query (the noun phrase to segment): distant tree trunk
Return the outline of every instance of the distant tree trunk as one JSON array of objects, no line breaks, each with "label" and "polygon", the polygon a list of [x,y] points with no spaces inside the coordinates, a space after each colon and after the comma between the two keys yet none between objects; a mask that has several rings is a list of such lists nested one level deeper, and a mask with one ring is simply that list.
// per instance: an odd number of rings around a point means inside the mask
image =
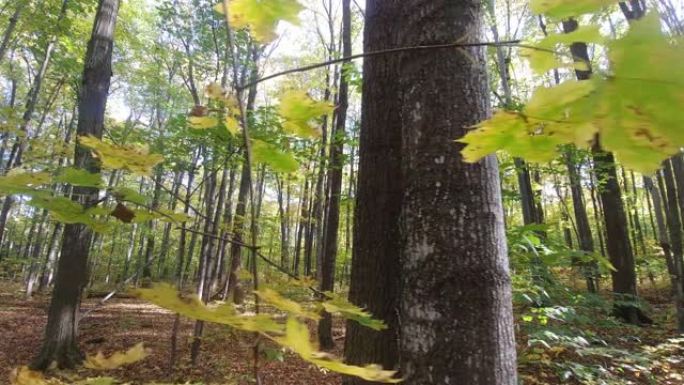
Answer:
[{"label": "distant tree trunk", "polygon": [[[578,239],[580,249],[588,254],[592,254],[594,250],[593,238],[589,221],[581,183],[581,165],[576,162],[574,158],[576,151],[569,150],[564,153],[565,163],[567,168],[570,184]],[[597,276],[598,272],[595,264],[589,264],[582,265],[583,273],[585,277],[588,291],[595,294],[598,290]]]},{"label": "distant tree trunk", "polygon": [[[244,242],[244,238],[247,209],[251,182],[251,168],[245,155],[243,162],[235,212],[233,220],[233,239],[238,242]],[[242,290],[239,283],[237,272],[241,264],[241,256],[242,249],[239,243],[232,243],[230,248],[231,262],[227,283],[223,295],[224,299],[232,295],[234,303],[242,303],[243,299]],[[257,91],[256,87],[250,87],[248,97],[248,102],[245,111],[252,112]],[[256,77],[256,57],[254,57],[254,68],[250,79]]]},{"label": "distant tree trunk", "polygon": [[35,237],[33,237],[33,241],[29,250],[29,257],[31,261],[26,283],[26,297],[30,299],[33,294],[35,285],[39,279],[39,275],[38,273],[41,268],[39,262],[40,252],[42,251],[42,247],[45,242],[43,228],[47,220],[48,216],[47,210],[42,210],[41,216],[38,222],[38,226]]},{"label": "distant tree trunk", "polygon": [[671,161],[666,161],[663,170],[663,174],[666,187],[667,202],[669,210],[666,213],[671,244],[673,263],[673,269],[675,274],[676,280],[673,290],[675,297],[675,306],[677,314],[678,324],[678,330],[684,333],[684,287],[681,286],[684,279],[684,252],[682,243],[683,239],[682,232],[682,223],[677,209],[679,205],[679,200],[674,177],[672,163]]},{"label": "distant tree trunk", "polygon": [[308,174],[305,178],[303,190],[300,200],[300,212],[298,220],[299,222],[297,229],[295,244],[295,251],[293,265],[293,273],[298,277],[300,273],[301,254],[302,248],[302,242],[306,234],[305,230],[308,226],[308,221],[309,213],[308,209],[309,205],[309,190],[310,180]]},{"label": "distant tree trunk", "polygon": [[49,242],[48,248],[46,252],[46,259],[41,274],[38,291],[42,291],[49,286],[52,280],[54,269],[54,265],[57,260],[58,249],[61,232],[63,225],[60,223],[56,223],[53,229]]},{"label": "distant tree trunk", "polygon": [[[144,263],[142,276],[145,286],[149,284],[152,278],[152,261],[155,248],[156,238],[156,221],[151,219],[148,223],[148,230],[146,244]],[[152,212],[159,209],[163,170],[162,166],[158,166],[154,178],[153,195],[151,207]]]},{"label": "distant tree trunk", "polygon": [[[335,266],[337,257],[341,195],[344,164],[344,148],[345,132],[347,116],[349,87],[344,66],[350,65],[351,61],[345,61],[340,72],[338,95],[338,106],[336,112],[335,128],[331,136],[330,159],[329,170],[330,186],[327,219],[323,240],[320,291],[334,291]],[[343,56],[348,57],[352,55],[351,26],[351,0],[342,0],[342,11],[343,19],[342,26]],[[322,318],[319,322],[318,329],[319,344],[322,349],[331,349],[335,346],[332,334],[332,316],[323,310]]]},{"label": "distant tree trunk", "polygon": [[17,4],[14,12],[10,18],[6,28],[3,34],[2,42],[0,44],[0,65],[3,60],[11,39],[15,29],[24,7],[26,4],[20,1]]},{"label": "distant tree trunk", "polygon": [[613,286],[613,292],[615,296],[615,314],[627,322],[637,324],[651,322],[634,303],[638,298],[636,278],[635,261],[630,241],[627,219],[621,196],[621,190],[619,185],[615,161],[612,153],[603,152],[597,144],[594,148],[593,153],[597,178],[603,184],[599,189],[599,194],[604,210],[604,220],[608,253],[611,262],[615,270],[611,271]]},{"label": "distant tree trunk", "polygon": [[[638,300],[637,291],[635,259],[630,239],[627,216],[622,198],[622,193],[618,182],[617,167],[613,154],[602,150],[600,144],[600,139],[598,135],[593,149],[594,171],[599,182],[599,195],[603,206],[608,254],[612,264],[616,270],[611,272],[613,283],[613,292],[615,296],[615,314],[627,322],[638,324],[644,322],[651,322],[633,302]],[[590,60],[586,43],[575,42],[571,46],[571,51],[575,61],[590,65]],[[573,19],[562,22],[564,32],[569,33],[578,29],[578,22]],[[593,71],[589,70],[575,70],[576,76],[579,81],[590,79]]]},{"label": "distant tree trunk", "polygon": [[277,175],[275,176],[276,182],[276,186],[278,201],[278,209],[280,220],[280,229],[281,237],[280,246],[281,244],[280,259],[281,267],[288,269],[289,267],[289,243],[288,220],[288,214],[285,201],[285,188],[286,181]]},{"label": "distant tree trunk", "polygon": [[[93,232],[83,224],[66,224],[64,232],[64,238],[55,281],[55,286],[48,314],[48,319],[41,352],[31,365],[35,369],[46,370],[54,361],[61,368],[72,368],[81,362],[83,358],[77,343],[79,306],[83,287],[87,284],[87,270],[88,252]],[[101,139],[106,105],[112,71],[111,66],[114,33],[120,0],[100,0],[90,41],[87,49],[79,99],[79,109],[77,134],[82,135],[92,135]],[[100,166],[89,150],[77,144],[74,162],[76,167],[92,172],[99,172]],[[74,187],[73,198],[87,208],[92,206],[98,199],[98,188]]]},{"label": "distant tree trunk", "polygon": [[[217,206],[216,197],[217,172],[214,167],[215,165],[215,160],[207,163],[211,165],[213,170],[209,171],[205,169],[205,175],[209,174],[207,178],[204,201],[205,205],[205,219],[202,240],[202,245],[200,249],[200,258],[198,270],[198,275],[197,294],[202,302],[208,302],[210,295],[209,285],[210,281],[210,273],[211,261],[214,249],[215,239],[212,235],[216,229],[214,221],[215,207]],[[191,359],[192,365],[196,365],[199,356],[204,326],[204,321],[196,320],[191,351]]]},{"label": "distant tree trunk", "polygon": [[655,216],[655,221],[657,225],[656,231],[658,242],[663,251],[668,272],[671,282],[673,290],[675,290],[677,286],[677,279],[672,256],[672,249],[666,224],[664,214],[663,204],[661,198],[661,194],[650,177],[643,177],[644,185],[650,195],[653,202],[653,209]]}]

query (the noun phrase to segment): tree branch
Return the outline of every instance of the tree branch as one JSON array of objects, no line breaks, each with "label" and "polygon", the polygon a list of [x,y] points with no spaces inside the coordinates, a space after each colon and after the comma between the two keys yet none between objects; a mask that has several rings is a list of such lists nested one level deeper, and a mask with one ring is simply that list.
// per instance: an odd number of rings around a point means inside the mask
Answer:
[{"label": "tree branch", "polygon": [[289,74],[304,72],[334,64],[340,63],[361,58],[372,57],[404,52],[421,51],[455,48],[480,47],[512,46],[547,51],[555,53],[555,51],[527,45],[521,44],[521,40],[509,40],[498,42],[486,42],[464,43],[460,42],[430,45],[403,47],[394,48],[376,51],[361,53],[300,67],[287,70],[268,75],[245,84],[236,88],[241,91],[260,83]]}]

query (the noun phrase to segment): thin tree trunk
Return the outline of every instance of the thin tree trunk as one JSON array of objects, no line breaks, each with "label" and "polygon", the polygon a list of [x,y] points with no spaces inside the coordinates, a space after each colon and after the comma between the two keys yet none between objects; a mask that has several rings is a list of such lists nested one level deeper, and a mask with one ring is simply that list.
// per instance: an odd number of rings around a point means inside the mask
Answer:
[{"label": "thin tree trunk", "polygon": [[[329,291],[334,291],[335,266],[337,257],[340,213],[340,206],[344,165],[344,146],[349,94],[349,87],[344,67],[350,65],[351,61],[345,61],[340,72],[338,95],[338,106],[336,112],[335,128],[331,136],[329,175],[330,181],[330,187],[328,204],[327,221],[325,228],[325,234],[323,239],[320,290],[324,292]],[[342,7],[343,20],[342,24],[343,56],[348,57],[352,55],[351,26],[351,9],[350,0],[342,0]],[[332,316],[323,310],[322,318],[319,322],[318,329],[319,344],[322,349],[331,349],[335,346],[332,334]]]},{"label": "thin tree trunk", "polygon": [[[568,173],[573,204],[573,209],[574,213],[578,239],[580,249],[588,254],[594,253],[594,243],[586,208],[581,182],[581,164],[575,161],[576,152],[574,148],[567,150],[564,154],[565,162]],[[598,271],[595,263],[583,264],[581,268],[586,281],[587,289],[590,293],[596,293],[598,289],[597,279]]]},{"label": "thin tree trunk", "polygon": [[682,223],[677,209],[680,203],[673,172],[673,166],[671,161],[666,161],[664,167],[663,172],[666,189],[667,200],[669,209],[666,213],[671,244],[673,263],[673,267],[676,279],[675,285],[673,289],[675,296],[675,305],[678,323],[678,330],[684,333],[684,288],[682,287],[684,268],[684,252],[682,243],[683,239],[682,232]]},{"label": "thin tree trunk", "polygon": [[15,10],[12,16],[10,17],[9,22],[3,34],[2,42],[0,44],[0,65],[3,60],[10,41],[22,12],[26,4],[20,1],[18,2]]},{"label": "thin tree trunk", "polygon": [[[81,224],[66,224],[64,232],[64,238],[55,281],[55,286],[48,314],[48,320],[42,347],[39,356],[31,363],[34,369],[47,369],[54,361],[61,368],[72,368],[80,363],[83,358],[77,343],[79,306],[83,288],[87,282],[88,251],[92,236],[92,230]],[[90,41],[87,49],[79,99],[79,111],[77,134],[82,135],[92,135],[101,139],[104,123],[104,116],[112,71],[111,66],[114,33],[120,0],[100,0]],[[74,162],[76,167],[92,172],[99,172],[100,166],[89,150],[77,144]],[[88,208],[93,206],[98,198],[98,188],[74,187],[73,198]]]}]

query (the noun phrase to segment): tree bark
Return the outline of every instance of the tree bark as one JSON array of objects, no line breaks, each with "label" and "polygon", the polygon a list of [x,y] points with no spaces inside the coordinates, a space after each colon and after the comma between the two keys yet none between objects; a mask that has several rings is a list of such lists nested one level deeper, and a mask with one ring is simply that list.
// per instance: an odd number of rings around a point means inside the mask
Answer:
[{"label": "tree bark", "polygon": [[[353,250],[349,299],[353,303],[364,308],[387,324],[388,329],[378,332],[369,329],[350,321],[346,323],[345,358],[351,364],[377,363],[387,369],[398,369],[399,357],[398,303],[399,295],[399,257],[401,241],[399,237],[399,221],[403,195],[403,184],[401,170],[402,152],[400,88],[396,78],[401,66],[397,57],[388,55],[365,58],[363,62],[362,118],[359,142],[359,161],[357,193],[354,219]],[[366,16],[364,34],[364,52],[369,52],[400,47],[398,20],[402,20],[403,12],[398,2],[368,1],[366,7]],[[346,377],[344,383],[350,385],[370,384],[368,382],[354,377]]]},{"label": "tree bark", "polygon": [[[323,238],[320,291],[334,291],[335,266],[337,257],[341,197],[344,161],[344,146],[349,94],[349,88],[344,66],[350,65],[350,61],[345,61],[340,72],[335,128],[331,136],[330,158],[329,169],[330,187],[328,204],[327,221],[325,228],[325,234]],[[342,11],[343,19],[342,26],[343,56],[348,57],[352,55],[351,28],[351,9],[350,0],[342,0]],[[319,344],[322,349],[331,349],[335,346],[332,334],[332,319],[330,314],[323,310],[322,318],[319,322],[318,329]]]},{"label": "tree bark", "polygon": [[[482,385],[517,385],[511,292],[497,161],[493,155],[473,165],[464,162],[453,140],[465,135],[468,128],[488,117],[489,109],[485,51],[478,47],[464,52],[444,51],[402,55],[398,81],[401,88],[402,172],[405,183],[401,217],[401,274],[402,290],[400,314],[402,376],[412,385],[443,383]],[[402,13],[401,23],[395,24],[403,46],[428,45],[482,35],[483,3],[477,0],[455,2],[446,0],[431,1],[405,0],[398,6]]]},{"label": "tree bark", "polygon": [[[93,232],[83,224],[66,224],[64,231],[64,238],[55,281],[55,286],[48,314],[48,319],[41,351],[32,364],[33,369],[46,370],[54,361],[61,368],[72,368],[84,359],[77,344],[78,328],[78,316],[82,291],[87,282],[87,272],[88,252]],[[91,36],[86,53],[83,75],[79,98],[79,110],[77,131],[78,135],[92,135],[101,139],[104,123],[104,116],[112,71],[111,67],[114,33],[120,0],[100,0]],[[92,172],[99,172],[100,166],[89,150],[77,143],[74,161],[76,167]],[[88,208],[94,205],[98,198],[98,188],[74,187],[72,198]]]}]

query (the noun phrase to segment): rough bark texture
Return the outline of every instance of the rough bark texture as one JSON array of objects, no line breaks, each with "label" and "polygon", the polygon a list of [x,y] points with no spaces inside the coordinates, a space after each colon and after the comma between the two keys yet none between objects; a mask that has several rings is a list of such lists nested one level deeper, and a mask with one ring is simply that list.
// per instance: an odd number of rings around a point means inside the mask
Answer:
[{"label": "rough bark texture", "polygon": [[[73,367],[83,359],[77,343],[79,306],[83,287],[87,284],[87,270],[88,252],[92,237],[92,230],[81,224],[66,224],[61,254],[58,264],[54,290],[48,314],[48,320],[41,352],[31,365],[36,369],[46,369],[55,361],[59,367]],[[100,0],[85,58],[84,70],[79,98],[79,114],[77,130],[78,135],[92,135],[100,138],[102,134],[106,104],[112,71],[111,65],[114,31],[120,0]],[[91,172],[99,172],[99,163],[91,156],[91,151],[77,144],[75,158],[75,166]],[[73,187],[73,198],[88,208],[98,200],[98,188]]]},{"label": "rough bark texture", "polygon": [[[355,223],[349,300],[354,303],[367,309],[376,317],[384,320],[388,327],[385,331],[377,332],[348,321],[345,345],[345,354],[347,361],[353,364],[377,363],[388,369],[396,368],[398,364],[398,311],[399,257],[400,246],[399,233],[399,220],[402,198],[401,151],[400,90],[396,77],[399,72],[400,62],[396,56],[389,55],[365,58],[363,66],[362,118],[360,136],[358,185],[354,219]],[[400,47],[399,21],[405,12],[397,1],[368,1],[366,5],[366,19],[364,33],[364,52]],[[357,378],[346,378],[344,383],[357,385],[370,383]]]},{"label": "rough bark texture", "polygon": [[[433,384],[512,385],[517,383],[510,282],[497,163],[494,156],[475,164],[466,164],[459,153],[460,147],[452,141],[463,136],[469,127],[486,118],[489,112],[485,51],[475,47],[464,52],[448,50],[402,55],[398,79],[400,90],[404,193],[402,209],[401,290],[400,326],[401,334],[401,369],[407,384]],[[441,0],[433,1],[411,0],[394,3],[402,13],[395,25],[402,46],[437,44],[462,39],[481,41],[482,32],[483,4],[478,0],[455,1]]]}]

